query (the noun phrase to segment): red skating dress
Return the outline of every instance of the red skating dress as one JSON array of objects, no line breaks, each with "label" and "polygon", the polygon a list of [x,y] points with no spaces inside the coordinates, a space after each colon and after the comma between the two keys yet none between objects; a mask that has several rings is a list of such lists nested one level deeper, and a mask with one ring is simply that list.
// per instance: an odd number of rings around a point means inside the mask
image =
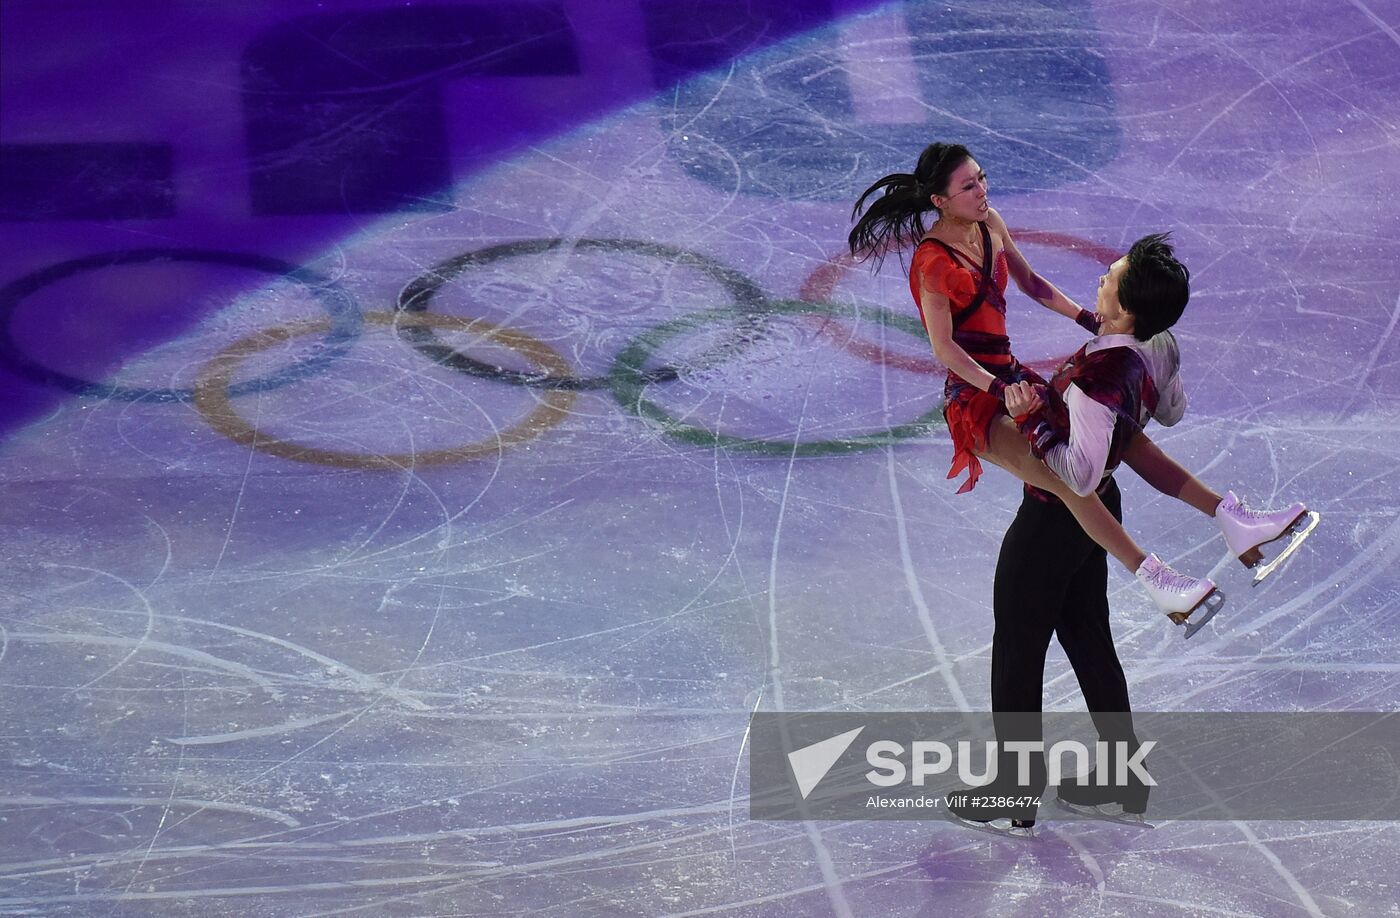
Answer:
[{"label": "red skating dress", "polygon": [[[964,349],[978,364],[1008,384],[1024,381],[1045,385],[1044,379],[1018,362],[1011,353],[1005,322],[1008,267],[1004,249],[997,254],[983,301],[976,302],[982,272],[968,257],[936,239],[926,239],[915,249],[909,276],[911,291],[923,320],[924,307],[919,295],[923,283],[947,297],[952,311],[952,340]],[[990,424],[997,414],[1006,415],[1004,403],[949,371],[946,379],[944,417],[953,441],[954,453],[948,478],[955,478],[965,470],[969,475],[957,493],[972,490],[983,470],[975,451],[985,451]],[[984,251],[990,251],[991,235],[983,223],[982,228]]]}]

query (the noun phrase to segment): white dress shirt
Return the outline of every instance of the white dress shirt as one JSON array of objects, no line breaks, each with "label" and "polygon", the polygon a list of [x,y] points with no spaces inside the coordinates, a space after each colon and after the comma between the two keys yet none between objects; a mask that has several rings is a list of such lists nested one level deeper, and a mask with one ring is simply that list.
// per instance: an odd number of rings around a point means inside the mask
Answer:
[{"label": "white dress shirt", "polygon": [[[1086,496],[1096,490],[1104,476],[1117,416],[1114,409],[1095,401],[1072,382],[1066,390],[1064,399],[1068,410],[1070,425],[1069,440],[1048,448],[1043,461],[1078,495]],[[1180,377],[1180,358],[1177,343],[1170,331],[1165,331],[1144,342],[1129,334],[1098,335],[1085,346],[1086,354],[1114,347],[1130,347],[1142,357],[1157,389],[1159,402],[1151,416],[1164,426],[1174,426],[1185,413],[1186,395]],[[1140,424],[1145,425],[1149,417],[1138,418]]]}]

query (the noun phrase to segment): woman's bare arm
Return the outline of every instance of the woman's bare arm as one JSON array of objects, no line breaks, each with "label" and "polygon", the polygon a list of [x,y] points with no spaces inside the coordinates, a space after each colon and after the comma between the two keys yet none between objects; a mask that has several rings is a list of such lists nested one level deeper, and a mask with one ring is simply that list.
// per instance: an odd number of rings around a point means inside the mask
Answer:
[{"label": "woman's bare arm", "polygon": [[957,376],[984,391],[989,391],[997,378],[972,359],[962,347],[952,340],[952,323],[950,302],[946,296],[926,282],[920,282],[921,295],[920,299],[925,326],[934,354],[940,362]]},{"label": "woman's bare arm", "polygon": [[1069,318],[1078,320],[1082,307],[1065,295],[1046,279],[1034,271],[1016,245],[1000,214],[994,209],[989,208],[988,227],[991,232],[1001,238],[1006,252],[1010,274],[1019,289],[1028,296],[1047,308]]}]

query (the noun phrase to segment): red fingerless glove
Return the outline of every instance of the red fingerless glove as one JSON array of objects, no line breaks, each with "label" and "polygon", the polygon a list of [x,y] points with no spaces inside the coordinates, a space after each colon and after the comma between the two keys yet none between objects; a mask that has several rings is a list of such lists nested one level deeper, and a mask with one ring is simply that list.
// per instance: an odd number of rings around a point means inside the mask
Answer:
[{"label": "red fingerless glove", "polygon": [[1079,312],[1075,319],[1076,323],[1094,335],[1098,335],[1102,320],[1102,316],[1081,307]]}]

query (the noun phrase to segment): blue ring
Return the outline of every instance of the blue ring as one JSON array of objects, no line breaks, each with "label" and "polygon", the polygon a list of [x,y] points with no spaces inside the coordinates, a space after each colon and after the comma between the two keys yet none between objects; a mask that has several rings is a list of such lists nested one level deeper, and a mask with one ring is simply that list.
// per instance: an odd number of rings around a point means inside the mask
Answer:
[{"label": "blue ring", "polygon": [[198,262],[252,269],[296,282],[310,291],[330,315],[332,323],[320,352],[296,361],[270,375],[244,381],[230,387],[229,394],[235,396],[267,391],[311,377],[344,353],[350,343],[361,333],[362,317],[353,297],[335,282],[307,268],[266,256],[244,253],[178,248],[144,248],[95,254],[58,263],[23,276],[0,289],[0,359],[23,377],[75,394],[124,401],[193,402],[193,388],[152,388],[119,386],[85,380],[42,365],[21,350],[11,332],[11,322],[21,301],[44,287],[84,271],[119,265],[169,261]]}]

